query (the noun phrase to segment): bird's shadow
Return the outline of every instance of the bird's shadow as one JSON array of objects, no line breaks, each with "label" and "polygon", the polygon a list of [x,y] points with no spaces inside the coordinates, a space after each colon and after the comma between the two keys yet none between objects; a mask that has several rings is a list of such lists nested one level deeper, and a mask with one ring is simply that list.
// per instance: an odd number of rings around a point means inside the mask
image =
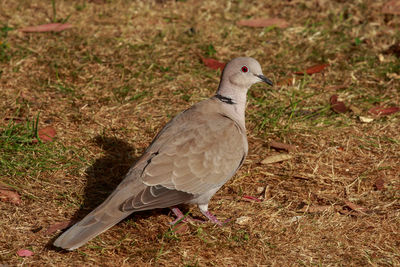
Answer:
[{"label": "bird's shadow", "polygon": [[86,169],[86,185],[84,195],[84,200],[81,209],[76,212],[73,219],[80,219],[104,201],[122,180],[129,169],[136,161],[138,159],[135,155],[135,148],[126,142],[115,137],[108,137],[103,135],[99,135],[90,140],[96,145],[100,147],[104,151],[104,155],[96,160],[91,166]]},{"label": "bird's shadow", "polygon": [[[96,160],[86,171],[87,182],[84,194],[84,200],[81,208],[73,215],[72,219],[77,221],[81,219],[104,201],[118,185],[123,179],[128,171],[140,157],[135,156],[135,148],[126,142],[115,137],[108,137],[101,135],[99,135],[91,140],[97,145],[104,150],[104,155]],[[140,212],[134,212],[135,219],[146,218],[155,213],[151,211],[144,211]],[[155,211],[159,213],[163,213],[166,211],[159,210]]]}]

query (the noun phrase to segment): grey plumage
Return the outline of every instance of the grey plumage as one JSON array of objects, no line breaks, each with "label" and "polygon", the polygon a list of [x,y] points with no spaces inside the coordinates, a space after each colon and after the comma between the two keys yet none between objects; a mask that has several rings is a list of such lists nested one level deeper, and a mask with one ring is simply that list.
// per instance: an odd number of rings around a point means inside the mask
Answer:
[{"label": "grey plumage", "polygon": [[216,191],[232,177],[243,162],[248,150],[244,117],[247,90],[252,84],[263,81],[273,85],[268,79],[263,76],[260,65],[254,58],[236,58],[227,64],[223,72],[217,95],[196,104],[178,115],[167,124],[157,135],[141,157],[131,168],[124,179],[109,197],[99,206],[79,222],[66,231],[54,242],[55,246],[70,250],[78,248],[94,237],[105,231],[134,212],[158,208],[165,208],[184,203],[197,204],[202,212],[213,221],[207,209],[209,201]]}]

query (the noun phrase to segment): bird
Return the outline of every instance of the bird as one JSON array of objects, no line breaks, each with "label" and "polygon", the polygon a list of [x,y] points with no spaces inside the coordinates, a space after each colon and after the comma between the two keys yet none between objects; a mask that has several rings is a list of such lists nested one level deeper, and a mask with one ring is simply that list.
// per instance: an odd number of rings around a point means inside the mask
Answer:
[{"label": "bird", "polygon": [[248,146],[245,123],[245,114],[247,91],[254,84],[263,82],[273,86],[272,81],[264,76],[260,64],[256,59],[249,57],[239,57],[233,59],[224,66],[216,95],[195,104],[177,115],[162,128],[139,159],[135,162],[121,182],[105,201],[87,215],[80,221],[68,229],[54,241],[53,245],[70,251],[80,247],[93,238],[107,230],[134,212],[162,208],[171,208],[177,217],[173,223],[183,219],[183,214],[176,206],[182,204],[193,204],[197,205],[202,214],[212,222],[218,225],[223,225],[208,209],[208,204],[212,197],[237,171],[241,167],[248,152]]}]

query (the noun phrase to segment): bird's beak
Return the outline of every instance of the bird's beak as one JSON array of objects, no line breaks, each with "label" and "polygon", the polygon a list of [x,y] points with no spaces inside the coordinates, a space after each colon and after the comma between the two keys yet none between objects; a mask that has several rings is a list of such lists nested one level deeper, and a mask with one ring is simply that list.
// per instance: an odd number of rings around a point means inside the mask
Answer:
[{"label": "bird's beak", "polygon": [[273,82],[269,79],[263,75],[260,74],[260,75],[255,74],[255,76],[257,76],[260,80],[261,78],[261,81],[266,83],[272,86],[273,86]]}]

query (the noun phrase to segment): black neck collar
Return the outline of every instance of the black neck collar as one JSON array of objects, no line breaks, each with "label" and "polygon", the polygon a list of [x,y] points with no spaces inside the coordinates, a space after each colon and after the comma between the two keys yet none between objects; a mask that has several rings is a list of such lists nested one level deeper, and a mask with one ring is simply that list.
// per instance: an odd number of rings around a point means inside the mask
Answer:
[{"label": "black neck collar", "polygon": [[220,95],[221,94],[216,94],[215,97],[221,101],[227,104],[231,104],[230,105],[236,104],[231,98]]}]

